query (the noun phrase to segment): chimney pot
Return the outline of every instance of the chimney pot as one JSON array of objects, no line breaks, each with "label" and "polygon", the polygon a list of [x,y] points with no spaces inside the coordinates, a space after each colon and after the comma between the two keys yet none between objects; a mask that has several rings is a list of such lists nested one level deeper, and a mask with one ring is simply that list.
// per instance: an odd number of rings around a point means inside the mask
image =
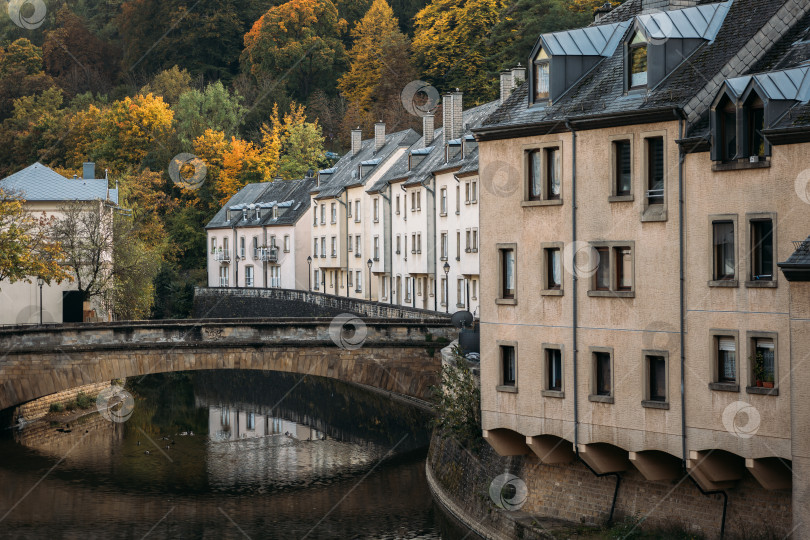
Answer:
[{"label": "chimney pot", "polygon": [[385,134],[386,136],[385,123],[381,121],[375,124],[375,154],[381,150],[385,144]]},{"label": "chimney pot", "polygon": [[513,75],[511,70],[504,70],[500,72],[500,103],[503,104],[510,96],[512,92],[514,87],[513,82]]},{"label": "chimney pot", "polygon": [[443,141],[445,145],[451,140],[461,137],[463,117],[463,93],[459,91],[455,92],[446,94],[443,98]]},{"label": "chimney pot", "polygon": [[95,166],[94,162],[83,162],[83,179],[95,179]]}]

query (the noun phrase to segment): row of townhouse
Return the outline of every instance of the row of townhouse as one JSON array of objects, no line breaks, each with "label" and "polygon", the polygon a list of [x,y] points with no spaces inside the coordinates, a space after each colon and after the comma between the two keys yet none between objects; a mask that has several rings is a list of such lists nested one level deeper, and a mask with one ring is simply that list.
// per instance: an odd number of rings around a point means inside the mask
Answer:
[{"label": "row of townhouse", "polygon": [[[485,439],[502,455],[530,454],[547,465],[583,461],[598,474],[635,475],[670,487],[641,489],[633,511],[658,521],[683,520],[713,537],[720,522],[719,505],[707,522],[697,509],[684,516],[680,502],[691,496],[684,471],[706,492],[726,494],[730,531],[739,536],[754,534],[810,536],[810,291],[810,208],[810,3],[798,0],[628,0],[589,27],[541,35],[530,57],[528,80],[475,131],[483,174],[480,223],[485,234],[481,249],[481,348],[482,420]],[[497,179],[498,167],[506,168],[506,181]]]},{"label": "row of townhouse", "polygon": [[[294,288],[443,312],[467,310],[477,315],[480,295],[478,206],[479,196],[478,147],[472,132],[525,77],[525,68],[519,67],[501,74],[501,100],[465,110],[460,90],[443,96],[443,126],[436,128],[433,114],[424,115],[421,135],[412,129],[387,134],[385,123],[376,123],[373,138],[363,140],[361,129],[351,130],[351,149],[330,168],[318,171],[314,177],[298,181],[290,196],[278,194],[288,182],[249,184],[231,198],[207,226],[209,240],[208,281],[210,287],[271,287]],[[296,208],[278,221],[268,213],[271,205],[286,200]],[[272,249],[269,239],[284,237],[285,250],[275,258],[261,250]],[[294,263],[284,257],[288,245],[297,247]],[[251,252],[261,268],[251,269]]]},{"label": "row of townhouse", "polygon": [[316,181],[313,177],[298,180],[248,184],[229,200],[206,225],[208,249],[208,287],[276,287],[305,290],[307,286],[307,249],[311,229],[309,220],[302,219],[309,208],[309,193]]}]

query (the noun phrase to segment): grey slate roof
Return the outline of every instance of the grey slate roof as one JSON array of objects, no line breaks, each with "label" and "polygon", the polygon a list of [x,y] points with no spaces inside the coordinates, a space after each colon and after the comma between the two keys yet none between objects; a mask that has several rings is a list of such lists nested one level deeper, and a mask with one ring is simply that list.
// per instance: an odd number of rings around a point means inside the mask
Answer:
[{"label": "grey slate roof", "polygon": [[[512,94],[509,99],[486,120],[478,134],[492,130],[544,125],[550,130],[562,131],[566,120],[576,121],[603,116],[622,114],[639,115],[683,108],[722,67],[752,38],[765,22],[773,16],[783,4],[785,0],[734,0],[714,41],[707,41],[657,85],[646,93],[626,93],[624,86],[624,47],[617,47],[613,55],[601,61],[556,101],[550,105],[529,106],[528,93],[529,85],[525,83]],[[608,14],[599,24],[630,20],[641,12],[641,0],[629,0]],[[668,11],[670,18],[677,17]],[[712,27],[710,21],[705,29]],[[710,3],[701,1],[701,6]]]},{"label": "grey slate roof", "polygon": [[[294,225],[309,208],[310,200],[310,192],[315,185],[315,178],[305,178],[297,180],[265,182],[247,184],[228,201],[206,225],[206,229],[241,227],[269,226]],[[274,206],[278,206],[278,217],[274,219],[271,212]],[[243,219],[241,209],[248,207],[247,219]],[[255,207],[261,207],[261,217],[256,219]],[[233,216],[228,220],[227,210],[237,210]]]},{"label": "grey slate roof", "polygon": [[628,20],[615,23],[599,25],[565,31],[544,34],[541,36],[547,52],[552,55],[611,56],[620,42],[632,21]]},{"label": "grey slate roof", "polygon": [[[444,127],[434,130],[434,140],[430,142],[430,146],[426,147],[422,138],[415,142],[406,154],[401,157],[389,170],[384,176],[368,189],[369,194],[381,191],[387,184],[395,182],[404,182],[405,187],[415,185],[430,177],[433,173],[444,169],[460,167],[472,171],[477,170],[478,164],[478,155],[477,148],[463,156],[459,154],[455,159],[445,163],[445,149],[442,143]],[[462,122],[465,127],[464,138],[471,134],[473,129],[479,126],[498,106],[498,101],[494,101],[463,111]],[[409,163],[408,154],[425,156],[419,164],[411,170],[408,170]],[[457,139],[456,142],[460,143],[462,139]]]},{"label": "grey slate roof", "polygon": [[643,27],[646,37],[652,40],[657,40],[673,38],[695,39],[699,38],[713,41],[724,21],[724,20],[733,1],[729,0],[724,2],[682,9],[642,14],[637,17],[639,24]]},{"label": "grey slate roof", "polygon": [[361,149],[355,156],[348,152],[332,167],[333,171],[325,180],[322,175],[321,186],[313,189],[313,195],[316,200],[337,197],[347,188],[361,185],[364,181],[360,176],[359,171],[361,164],[365,170],[364,174],[370,174],[374,169],[378,165],[393,153],[397,148],[408,147],[421,137],[411,128],[386,135],[385,144],[379,151],[375,152],[375,142],[373,138],[361,141]]},{"label": "grey slate roof", "polygon": [[[29,201],[77,201],[108,200],[108,179],[102,179],[66,178],[38,162],[5,178],[0,181],[0,189],[16,192]],[[118,188],[109,189],[109,200],[118,205]]]}]

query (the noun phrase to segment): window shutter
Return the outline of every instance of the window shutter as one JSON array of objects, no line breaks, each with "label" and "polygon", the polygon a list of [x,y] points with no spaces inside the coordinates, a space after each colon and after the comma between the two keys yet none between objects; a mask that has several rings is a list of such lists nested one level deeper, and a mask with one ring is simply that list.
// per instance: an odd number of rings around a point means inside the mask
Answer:
[{"label": "window shutter", "polygon": [[721,351],[728,351],[732,352],[736,351],[735,342],[734,338],[722,338],[718,340],[718,349]]}]

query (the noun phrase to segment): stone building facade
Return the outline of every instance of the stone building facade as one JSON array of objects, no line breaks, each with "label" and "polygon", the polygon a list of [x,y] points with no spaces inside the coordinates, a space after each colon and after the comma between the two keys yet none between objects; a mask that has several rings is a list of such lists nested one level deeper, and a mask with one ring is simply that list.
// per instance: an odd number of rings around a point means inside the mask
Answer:
[{"label": "stone building facade", "polygon": [[[759,522],[776,535],[810,536],[806,445],[801,437],[810,409],[792,394],[802,389],[803,329],[802,241],[810,231],[806,186],[810,161],[810,122],[806,113],[810,93],[810,4],[792,0],[735,0],[727,2],[629,0],[586,28],[541,35],[531,54],[527,80],[475,132],[481,156],[482,418],[485,439],[502,455],[533,455],[542,464],[632,478],[662,504],[642,505],[641,514],[654,520],[678,518],[677,508],[665,501],[674,491],[723,492],[730,501],[748,501],[748,510],[729,512],[727,528],[743,533]],[[540,512],[560,512],[551,499],[547,505],[534,503]],[[792,494],[792,521],[785,517],[786,494]],[[780,262],[795,274],[780,276]],[[713,536],[720,532],[707,526],[701,532]]]}]

